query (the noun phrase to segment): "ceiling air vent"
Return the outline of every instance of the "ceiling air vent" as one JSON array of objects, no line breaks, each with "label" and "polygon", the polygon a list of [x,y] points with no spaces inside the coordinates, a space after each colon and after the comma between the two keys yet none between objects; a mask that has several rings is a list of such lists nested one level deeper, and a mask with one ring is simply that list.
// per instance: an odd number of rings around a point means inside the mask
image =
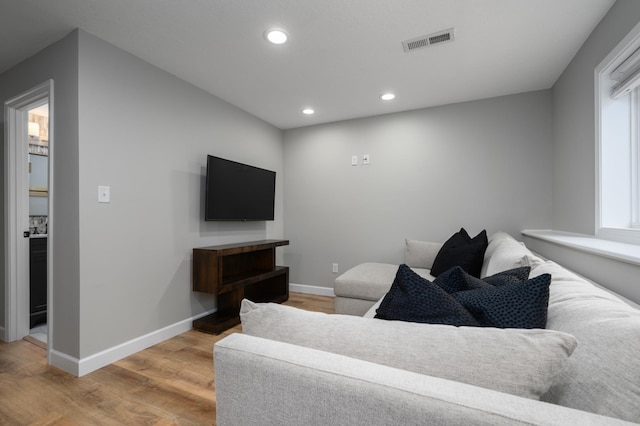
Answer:
[{"label": "ceiling air vent", "polygon": [[403,47],[405,52],[409,52],[428,47],[435,45],[444,43],[454,41],[455,37],[454,32],[454,27],[449,29],[445,30],[419,37],[408,40],[402,42]]}]

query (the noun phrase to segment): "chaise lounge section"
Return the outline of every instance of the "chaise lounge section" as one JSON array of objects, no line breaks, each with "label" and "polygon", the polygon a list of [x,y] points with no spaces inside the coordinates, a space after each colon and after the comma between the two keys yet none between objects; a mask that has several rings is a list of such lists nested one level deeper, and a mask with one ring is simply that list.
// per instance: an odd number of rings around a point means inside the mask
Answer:
[{"label": "chaise lounge section", "polygon": [[[348,270],[336,279],[334,288],[336,313],[363,316],[378,301],[388,292],[398,269],[398,265],[383,263],[362,263]],[[406,239],[405,262],[418,275],[431,280],[435,279],[430,274],[430,269],[439,251],[443,247],[442,243],[425,242]]]}]

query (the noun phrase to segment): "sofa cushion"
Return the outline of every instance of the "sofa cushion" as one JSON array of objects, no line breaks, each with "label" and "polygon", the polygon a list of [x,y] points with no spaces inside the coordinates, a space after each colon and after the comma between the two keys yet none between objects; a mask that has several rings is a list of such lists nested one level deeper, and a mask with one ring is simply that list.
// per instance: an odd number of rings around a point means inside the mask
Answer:
[{"label": "sofa cushion", "polygon": [[477,326],[481,324],[453,297],[437,285],[419,276],[403,263],[398,267],[396,276],[390,290],[383,299],[376,313],[376,318],[388,320],[397,320],[423,323]]},{"label": "sofa cushion", "polygon": [[481,325],[504,328],[546,328],[549,296],[549,287],[551,278],[550,274],[544,274],[531,279],[514,282],[497,287],[481,288],[457,292],[452,295]]},{"label": "sofa cushion", "polygon": [[536,400],[548,390],[557,374],[564,369],[567,361],[576,346],[576,340],[569,334],[546,330],[528,330],[466,327],[387,321],[351,316],[304,311],[292,307],[270,303],[257,304],[244,299],[240,312],[243,333],[330,352],[406,370],[484,387]]},{"label": "sofa cushion", "polygon": [[470,237],[465,229],[461,227],[460,231],[452,235],[444,244],[436,256],[431,269],[431,275],[436,277],[440,274],[455,266],[459,266],[473,276],[480,277],[485,252],[488,242],[485,229],[473,238]]},{"label": "sofa cushion", "polygon": [[567,369],[559,375],[558,380],[544,396],[543,400],[569,407],[614,417],[634,422],[640,422],[640,311],[630,306],[612,294],[595,286],[584,279],[553,262],[547,261],[532,269],[531,276],[551,273],[550,295],[547,328],[574,334],[580,343],[569,361]]},{"label": "sofa cushion", "polygon": [[405,263],[410,267],[414,268],[431,269],[436,256],[443,245],[442,243],[430,242],[415,240],[405,239]]}]

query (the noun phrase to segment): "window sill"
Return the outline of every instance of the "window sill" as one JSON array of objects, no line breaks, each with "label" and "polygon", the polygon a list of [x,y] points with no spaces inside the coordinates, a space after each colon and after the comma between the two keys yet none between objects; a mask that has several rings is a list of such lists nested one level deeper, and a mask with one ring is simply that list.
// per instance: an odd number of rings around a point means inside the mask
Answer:
[{"label": "window sill", "polygon": [[640,245],[607,240],[588,235],[550,230],[524,230],[520,232],[527,237],[533,238],[571,248],[588,253],[636,265],[640,265]]}]

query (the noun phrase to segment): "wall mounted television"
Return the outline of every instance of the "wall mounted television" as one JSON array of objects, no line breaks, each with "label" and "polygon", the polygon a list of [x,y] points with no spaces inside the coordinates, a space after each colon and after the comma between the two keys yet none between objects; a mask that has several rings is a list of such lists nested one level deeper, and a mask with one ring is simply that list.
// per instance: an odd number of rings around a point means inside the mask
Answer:
[{"label": "wall mounted television", "polygon": [[276,172],[209,155],[207,161],[205,198],[205,221],[261,221],[274,220],[275,186]]}]

